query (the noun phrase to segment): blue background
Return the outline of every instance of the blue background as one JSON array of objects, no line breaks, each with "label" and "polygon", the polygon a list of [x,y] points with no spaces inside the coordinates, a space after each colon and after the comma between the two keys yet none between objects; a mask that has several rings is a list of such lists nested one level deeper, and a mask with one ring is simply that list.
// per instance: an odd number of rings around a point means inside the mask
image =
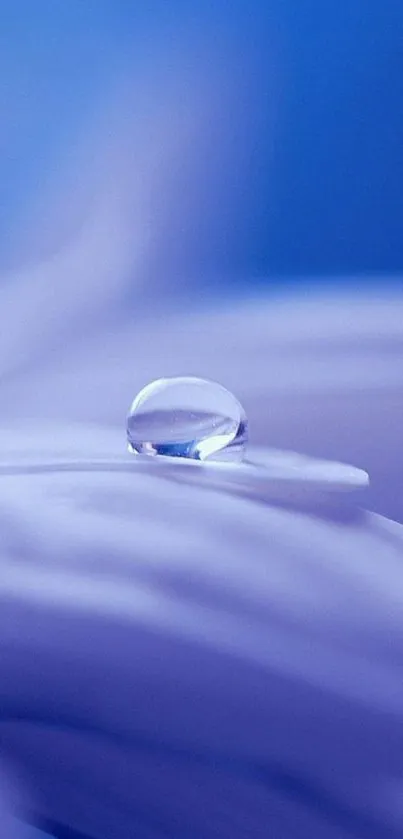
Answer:
[{"label": "blue background", "polygon": [[199,274],[228,285],[312,276],[325,277],[395,275],[402,270],[403,104],[403,4],[398,0],[347,0],[298,0],[191,2],[131,2],[124,0],[17,0],[0,4],[0,94],[2,106],[0,237],[0,268],[9,269],[17,260],[9,245],[35,197],[73,147],[77,130],[92,106],[102,100],[103,91],[124,73],[127,61],[135,77],[137,56],[151,44],[162,57],[171,44],[174,55],[190,37],[199,45],[183,62],[193,63],[202,75],[212,48],[222,54],[223,65],[231,58],[228,74],[237,80],[237,101],[223,112],[223,123],[211,126],[211,156],[223,131],[232,133],[231,153],[221,164],[222,207],[212,206],[210,196],[183,189],[183,213],[189,205],[197,209],[197,221],[186,230],[172,228],[171,268],[179,272],[188,269],[184,251],[192,250]]}]

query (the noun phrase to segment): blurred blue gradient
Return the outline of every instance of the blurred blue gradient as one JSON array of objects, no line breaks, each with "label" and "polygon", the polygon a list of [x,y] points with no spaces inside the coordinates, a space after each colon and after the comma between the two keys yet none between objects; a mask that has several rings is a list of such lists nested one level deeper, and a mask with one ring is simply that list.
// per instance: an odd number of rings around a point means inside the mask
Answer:
[{"label": "blurred blue gradient", "polygon": [[[190,836],[199,817],[211,836],[224,824],[231,839],[265,836],[269,816],[287,837],[383,839],[401,835],[402,721],[402,527],[382,516],[403,521],[402,374],[403,3],[399,0],[271,0],[146,0],[0,0],[0,96],[2,120],[0,167],[0,371],[2,386],[1,483],[0,703],[5,714],[1,743],[7,766],[22,765],[35,806],[30,819],[41,826],[79,824],[95,820],[87,835],[125,838],[138,817],[152,831],[155,800],[161,807],[156,835]],[[358,464],[370,473],[369,509],[339,520],[248,499],[137,473],[80,469],[80,463],[120,457],[125,448],[125,412],[135,393],[155,377],[189,374],[222,381],[245,404],[254,444]],[[53,474],[35,474],[36,463],[54,463]],[[110,738],[107,745],[93,737],[97,727]],[[142,736],[158,747],[145,756]]]},{"label": "blurred blue gradient", "polygon": [[[319,275],[323,283],[326,277],[396,275],[403,267],[402,225],[403,149],[403,55],[402,48],[403,6],[399,0],[351,0],[347,3],[308,0],[190,3],[182,1],[137,3],[126,0],[35,0],[0,3],[0,51],[2,126],[0,233],[0,269],[11,269],[21,262],[21,231],[30,229],[31,218],[43,212],[44,197],[57,172],[68,166],[90,121],[121,83],[140,85],[146,76],[157,85],[174,66],[191,91],[206,77],[220,85],[218,101],[204,127],[198,156],[201,179],[189,150],[170,161],[170,178],[175,185],[176,214],[171,216],[163,260],[173,276],[192,275],[194,284],[208,286],[260,283]],[[129,108],[140,123],[144,116],[134,92]],[[39,247],[32,235],[26,248],[46,252],[46,240]]]}]

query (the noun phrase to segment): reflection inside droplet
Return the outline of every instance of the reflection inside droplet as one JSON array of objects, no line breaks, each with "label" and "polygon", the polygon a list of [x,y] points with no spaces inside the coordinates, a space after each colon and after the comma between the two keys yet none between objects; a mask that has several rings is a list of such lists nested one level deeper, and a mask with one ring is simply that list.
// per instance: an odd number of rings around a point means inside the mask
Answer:
[{"label": "reflection inside droplet", "polygon": [[157,380],[146,386],[135,398],[130,409],[127,422],[127,436],[130,451],[137,454],[158,455],[203,460],[208,458],[216,460],[242,460],[247,439],[247,420],[242,407],[233,395],[219,384],[193,377],[178,377]]}]

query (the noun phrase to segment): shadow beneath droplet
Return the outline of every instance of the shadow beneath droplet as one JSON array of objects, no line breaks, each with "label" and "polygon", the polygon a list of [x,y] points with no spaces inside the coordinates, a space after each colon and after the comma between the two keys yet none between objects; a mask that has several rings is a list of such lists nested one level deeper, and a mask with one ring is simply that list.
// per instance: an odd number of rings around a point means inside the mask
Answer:
[{"label": "shadow beneath droplet", "polygon": [[261,482],[256,483],[251,475],[250,486],[246,482],[237,483],[232,480],[234,473],[227,473],[222,469],[217,470],[204,462],[179,459],[174,463],[158,458],[145,457],[128,460],[126,455],[120,460],[115,458],[106,460],[60,461],[41,463],[9,464],[0,466],[0,476],[37,475],[64,473],[99,473],[97,472],[136,474],[144,473],[172,483],[189,486],[195,486],[200,490],[222,494],[263,505],[301,513],[318,518],[344,524],[356,523],[366,514],[361,505],[364,495],[364,489],[359,489],[345,494],[338,491],[316,489],[301,481],[301,485],[287,481],[268,481],[267,486]]},{"label": "shadow beneath droplet", "polygon": [[[366,512],[361,505],[362,493],[357,493],[357,497],[339,497],[333,496],[329,493],[318,494],[313,497],[312,493],[308,490],[307,497],[303,497],[303,489],[298,495],[294,494],[287,498],[283,489],[283,497],[279,498],[271,491],[265,491],[259,488],[258,492],[243,486],[233,486],[226,484],[219,487],[215,483],[199,482],[197,488],[210,492],[225,493],[229,496],[246,500],[263,506],[280,509],[291,512],[296,512],[324,520],[346,525],[356,524],[365,518]],[[188,480],[185,475],[160,474],[163,479],[182,484],[194,485],[194,480]]]}]

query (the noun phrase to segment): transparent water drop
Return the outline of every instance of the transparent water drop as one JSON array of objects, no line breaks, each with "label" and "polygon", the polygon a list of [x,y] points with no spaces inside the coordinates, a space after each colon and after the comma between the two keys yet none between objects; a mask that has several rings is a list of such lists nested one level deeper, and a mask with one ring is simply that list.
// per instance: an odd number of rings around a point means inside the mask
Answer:
[{"label": "transparent water drop", "polygon": [[237,461],[242,459],[247,439],[247,421],[243,408],[233,394],[217,383],[193,377],[175,377],[156,380],[141,390],[132,403],[127,420],[127,434],[129,450],[135,454],[161,455],[199,460],[207,459]]}]

